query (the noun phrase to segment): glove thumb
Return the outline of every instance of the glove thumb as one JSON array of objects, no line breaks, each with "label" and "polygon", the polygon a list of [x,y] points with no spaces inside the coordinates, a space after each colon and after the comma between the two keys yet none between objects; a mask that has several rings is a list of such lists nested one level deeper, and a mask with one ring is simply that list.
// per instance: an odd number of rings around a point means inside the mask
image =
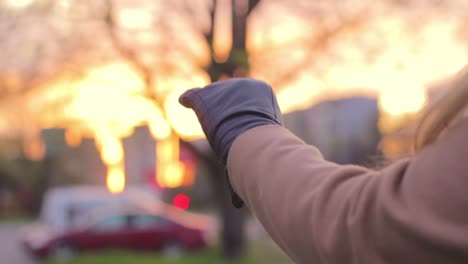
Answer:
[{"label": "glove thumb", "polygon": [[180,104],[187,108],[190,108],[196,110],[197,106],[201,103],[202,103],[202,99],[201,98],[198,94],[198,90],[201,90],[201,88],[196,88],[185,91],[181,96],[180,96],[178,100]]}]

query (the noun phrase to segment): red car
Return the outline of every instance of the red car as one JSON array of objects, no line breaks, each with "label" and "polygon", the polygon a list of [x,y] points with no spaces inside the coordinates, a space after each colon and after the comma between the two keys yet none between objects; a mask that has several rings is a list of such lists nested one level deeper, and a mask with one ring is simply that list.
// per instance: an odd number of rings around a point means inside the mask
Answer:
[{"label": "red car", "polygon": [[200,228],[188,226],[177,219],[183,219],[190,222],[186,215],[181,216],[176,211],[164,216],[158,215],[145,212],[146,213],[128,213],[110,214],[100,217],[91,224],[53,235],[49,234],[46,238],[25,240],[23,243],[27,250],[37,257],[44,257],[51,256],[64,258],[72,256],[78,252],[95,250],[112,249],[149,250],[163,250],[167,253],[172,254],[180,254],[184,251],[194,249],[203,248],[207,246],[206,231]]}]

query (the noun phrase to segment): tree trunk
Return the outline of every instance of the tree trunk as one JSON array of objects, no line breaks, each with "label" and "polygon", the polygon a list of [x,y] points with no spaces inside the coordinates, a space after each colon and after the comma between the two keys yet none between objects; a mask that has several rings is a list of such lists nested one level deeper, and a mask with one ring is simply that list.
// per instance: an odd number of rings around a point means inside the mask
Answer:
[{"label": "tree trunk", "polygon": [[[218,81],[221,76],[235,77],[246,76],[248,71],[248,56],[246,48],[247,24],[247,20],[248,16],[257,5],[260,0],[250,0],[246,2],[241,0],[232,0],[232,36],[233,38],[232,49],[227,61],[222,63],[216,62],[214,54],[214,37],[213,33],[217,1],[213,0],[213,7],[211,14],[212,30],[207,33],[205,37],[211,48],[211,62],[207,71],[212,82]],[[214,194],[219,204],[222,215],[222,231],[223,255],[230,260],[236,260],[242,257],[245,253],[245,221],[246,209],[237,209],[232,205],[231,196],[228,190],[227,183],[224,173],[224,169],[214,156],[215,155],[211,155],[212,159],[205,156],[205,161],[210,169],[211,179]],[[247,3],[245,7],[239,5]]]},{"label": "tree trunk", "polygon": [[[245,209],[236,209],[232,204],[223,166],[219,162],[213,152],[205,153],[199,150],[190,143],[182,142],[190,149],[191,149],[210,170],[210,180],[212,184],[213,193],[220,209],[222,218],[222,235],[223,254],[227,259],[234,260],[240,259],[245,254],[245,242],[244,227]],[[233,46],[227,61],[222,63],[216,62],[214,54],[214,25],[216,13],[217,0],[213,0],[212,9],[210,13],[211,17],[211,30],[204,35],[210,48],[211,56],[211,62],[206,70],[209,75],[212,82],[218,81],[222,75],[230,77],[239,76],[246,76],[248,69],[248,59],[246,49],[247,17],[260,1],[258,0],[232,0],[232,24]],[[139,71],[145,82],[148,93],[148,97],[152,99],[156,105],[162,105],[162,102],[150,91],[153,84],[153,76],[150,69],[140,62],[135,54],[132,50],[125,47],[119,40],[115,32],[115,23],[113,15],[113,1],[107,0],[108,10],[105,18],[109,31],[109,36],[116,50]],[[242,3],[247,6],[241,7]]]},{"label": "tree trunk", "polygon": [[207,153],[198,149],[192,144],[188,142],[182,141],[182,144],[196,154],[200,160],[209,170],[209,175],[213,196],[221,213],[221,229],[222,253],[225,258],[231,260],[237,260],[243,257],[245,253],[245,240],[244,227],[245,209],[237,209],[232,205],[231,198],[227,185],[226,179],[224,175],[224,168],[217,158],[213,151]]}]

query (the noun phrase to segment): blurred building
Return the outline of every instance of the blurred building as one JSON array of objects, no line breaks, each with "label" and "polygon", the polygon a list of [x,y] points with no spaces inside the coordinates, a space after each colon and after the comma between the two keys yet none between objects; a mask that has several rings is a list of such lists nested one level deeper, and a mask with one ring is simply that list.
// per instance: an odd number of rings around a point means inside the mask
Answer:
[{"label": "blurred building", "polygon": [[127,184],[140,184],[154,179],[156,164],[156,143],[147,126],[135,128],[133,135],[123,140],[124,152],[124,157],[125,173],[127,177]]},{"label": "blurred building", "polygon": [[[42,136],[46,145],[46,159],[51,161],[49,181],[51,185],[60,185],[74,183],[80,183],[105,185],[106,181],[106,167],[102,160],[98,149],[93,139],[86,138],[81,141],[81,144],[75,147],[68,146],[65,140],[65,131],[62,129],[48,129],[43,131]],[[151,135],[147,127],[137,127],[131,137],[123,139],[124,152],[125,150],[124,160],[127,184],[141,184],[147,182],[149,177],[153,177],[155,170],[155,141]]]},{"label": "blurred building", "polygon": [[375,99],[359,97],[335,100],[324,101],[308,109],[295,112],[285,115],[285,125],[295,134],[307,143],[315,146],[320,149],[326,159],[332,161],[342,164],[356,164],[371,165],[378,154],[378,146],[380,139],[380,134],[378,126],[379,113],[377,101]]}]

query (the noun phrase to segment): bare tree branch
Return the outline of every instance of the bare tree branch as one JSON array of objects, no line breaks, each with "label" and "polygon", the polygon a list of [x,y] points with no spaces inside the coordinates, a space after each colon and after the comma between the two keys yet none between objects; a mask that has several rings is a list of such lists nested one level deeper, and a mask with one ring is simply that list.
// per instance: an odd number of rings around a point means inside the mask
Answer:
[{"label": "bare tree branch", "polygon": [[[145,87],[149,89],[153,88],[152,71],[141,62],[135,52],[124,45],[121,41],[118,35],[117,30],[117,25],[115,20],[114,15],[116,11],[112,0],[106,0],[107,7],[105,17],[105,22],[107,26],[107,32],[111,42],[117,52],[129,63],[134,66],[137,71],[139,71],[140,75],[145,83]],[[152,93],[148,93],[151,99],[153,97]]]},{"label": "bare tree branch", "polygon": [[247,16],[249,16],[254,10],[260,2],[260,0],[247,0],[249,1],[248,5]]},{"label": "bare tree branch", "polygon": [[354,31],[366,24],[367,18],[365,14],[360,15],[355,17],[343,19],[342,23],[335,27],[330,29],[324,26],[321,27],[322,31],[305,42],[307,52],[305,57],[301,61],[284,71],[277,74],[275,79],[271,81],[272,87],[283,87],[293,81],[302,73],[304,69],[314,65],[317,57],[320,57],[330,52],[329,47],[334,41],[345,33]]}]

